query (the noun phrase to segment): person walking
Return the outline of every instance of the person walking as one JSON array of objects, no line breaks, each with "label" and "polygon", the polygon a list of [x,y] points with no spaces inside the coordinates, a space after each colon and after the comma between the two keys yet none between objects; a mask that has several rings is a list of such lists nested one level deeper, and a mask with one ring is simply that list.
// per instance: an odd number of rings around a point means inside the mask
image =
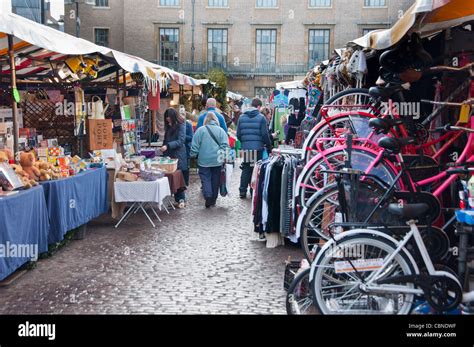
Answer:
[{"label": "person walking", "polygon": [[[165,119],[165,135],[163,145],[160,149],[164,155],[174,159],[178,159],[178,169],[182,171],[184,176],[184,172],[188,171],[188,163],[185,144],[186,142],[186,127],[185,122],[178,116],[178,112],[174,108],[170,108],[165,111],[164,117]],[[185,192],[185,188],[181,188],[175,194],[175,200],[178,208],[184,208],[186,199]]]},{"label": "person walking", "polygon": [[186,128],[186,138],[185,142],[186,152],[187,163],[188,169],[183,171],[183,174],[186,185],[189,186],[189,176],[190,160],[190,156],[191,146],[194,134],[193,127],[193,126],[189,119],[188,121],[186,116],[187,114],[185,110],[181,111],[180,112],[178,121],[185,124]]},{"label": "person walking", "polygon": [[219,192],[221,173],[221,168],[225,161],[225,156],[228,151],[229,146],[227,133],[220,127],[217,117],[213,112],[209,112],[204,119],[203,126],[198,129],[194,135],[191,150],[191,157],[198,157],[199,174],[202,184],[202,189],[205,200],[205,207],[209,208],[216,205]]},{"label": "person walking", "polygon": [[242,171],[239,190],[240,192],[240,198],[245,199],[247,196],[247,190],[250,184],[253,170],[255,162],[262,159],[264,149],[266,148],[269,152],[272,146],[266,118],[260,113],[262,102],[260,99],[256,98],[251,101],[251,106],[245,113],[240,116],[237,128],[237,137],[241,144],[241,150],[243,153],[243,162],[241,166]]},{"label": "person walking", "polygon": [[199,117],[198,122],[196,129],[198,129],[204,125],[204,121],[206,117],[207,114],[212,113],[217,117],[218,123],[220,126],[225,132],[227,134],[228,130],[224,116],[217,111],[217,103],[216,99],[212,98],[208,98],[206,103],[206,107],[207,111],[202,113]]},{"label": "person walking", "polygon": [[260,110],[261,114],[264,116],[267,121],[268,128],[269,130],[270,140],[272,144],[272,146],[277,139],[279,134],[278,130],[277,132],[271,133],[272,127],[272,113],[269,107],[262,107]]}]

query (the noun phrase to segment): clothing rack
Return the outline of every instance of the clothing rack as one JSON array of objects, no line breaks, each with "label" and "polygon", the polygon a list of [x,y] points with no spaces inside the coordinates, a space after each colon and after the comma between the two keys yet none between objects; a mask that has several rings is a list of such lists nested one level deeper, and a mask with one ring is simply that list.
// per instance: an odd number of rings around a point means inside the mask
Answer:
[{"label": "clothing rack", "polygon": [[272,150],[272,154],[275,155],[289,155],[297,157],[300,159],[302,159],[304,155],[304,151],[303,149],[285,148],[277,148]]}]

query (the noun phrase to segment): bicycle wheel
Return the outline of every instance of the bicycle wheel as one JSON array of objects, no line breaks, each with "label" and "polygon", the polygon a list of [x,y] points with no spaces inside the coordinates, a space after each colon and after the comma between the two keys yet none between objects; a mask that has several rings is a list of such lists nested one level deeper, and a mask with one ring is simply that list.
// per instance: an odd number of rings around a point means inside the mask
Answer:
[{"label": "bicycle wheel", "polygon": [[[305,206],[310,198],[318,191],[324,187],[335,182],[335,178],[334,174],[324,173],[321,171],[328,170],[339,170],[345,167],[347,152],[345,146],[339,146],[321,153],[305,166],[298,178],[296,187],[298,200],[297,201],[301,207]],[[371,163],[375,161],[377,157],[377,152],[360,146],[354,146],[352,153],[351,168],[366,172]],[[396,169],[388,160],[384,159],[378,162],[369,172],[388,184],[392,184],[397,174]],[[397,188],[401,188],[401,184],[397,181]]]},{"label": "bicycle wheel", "polygon": [[287,293],[286,300],[286,309],[288,315],[314,315],[318,313],[316,309],[311,296],[311,292],[309,280],[310,268],[309,268],[299,272],[290,285]]},{"label": "bicycle wheel", "polygon": [[[336,248],[328,247],[320,254],[312,265],[313,275],[311,282],[313,300],[318,310],[323,314],[409,314],[413,303],[414,294],[406,294],[395,291],[373,292],[369,293],[360,289],[360,285],[365,281],[373,277],[383,261],[395,252],[396,245],[388,240],[376,235],[363,234],[350,236],[344,238],[338,242]],[[414,273],[416,267],[403,251],[394,256],[382,272],[377,276],[376,280],[388,279],[400,276],[408,276]],[[414,289],[414,284],[405,284],[406,288]],[[355,272],[350,264],[349,259],[359,271]],[[341,251],[345,258],[341,259]]]},{"label": "bicycle wheel", "polygon": [[[330,224],[335,222],[337,214],[347,214],[347,211],[341,211],[339,200],[339,193],[337,184],[333,184],[320,191],[308,201],[308,205],[303,211],[299,217],[297,227],[300,231],[300,242],[306,258],[311,263],[321,241],[325,242],[330,239],[330,234],[336,234],[339,232],[337,228],[330,228]],[[385,188],[370,180],[359,182],[357,197],[357,201],[353,202],[348,201],[349,207],[354,220],[350,220],[350,222],[364,222],[386,192]],[[392,197],[382,207],[377,209],[371,218],[368,222],[373,225],[403,225],[396,216],[389,213],[384,207],[397,200]]]},{"label": "bicycle wheel", "polygon": [[[370,112],[374,112],[370,106],[374,103],[370,95],[368,89],[360,88],[350,88],[336,94],[325,102],[323,107],[326,106],[340,106],[338,107],[328,107],[328,115],[331,116],[340,113],[348,111],[352,111],[357,110],[351,106],[357,105],[361,105],[361,107],[356,109]],[[316,117],[316,121],[320,122],[322,118],[321,109]]]},{"label": "bicycle wheel", "polygon": [[316,143],[319,138],[334,138],[334,141],[326,141],[322,144],[322,148],[327,149],[335,146],[337,139],[343,137],[346,133],[351,133],[355,135],[359,138],[370,138],[371,141],[376,144],[383,137],[388,135],[380,134],[375,134],[369,125],[369,121],[374,117],[367,113],[356,112],[349,114],[344,114],[336,115],[328,121],[320,122],[310,133],[305,141],[303,148],[305,149],[305,162],[307,163],[317,154]]}]

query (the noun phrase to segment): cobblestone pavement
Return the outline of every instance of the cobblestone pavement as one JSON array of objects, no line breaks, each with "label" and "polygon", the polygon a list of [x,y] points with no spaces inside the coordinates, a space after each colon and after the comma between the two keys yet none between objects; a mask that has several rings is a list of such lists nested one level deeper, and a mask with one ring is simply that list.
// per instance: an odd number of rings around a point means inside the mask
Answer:
[{"label": "cobblestone pavement", "polygon": [[144,216],[134,216],[117,230],[113,228],[113,220],[103,218],[91,223],[84,240],[72,241],[50,258],[39,261],[36,268],[29,271],[11,285],[0,289],[0,314],[235,314],[285,314],[285,293],[283,289],[284,261],[290,256],[294,259],[300,259],[303,255],[297,247],[289,245],[267,250],[265,243],[251,241],[252,234],[250,222],[250,200],[239,200],[237,187],[240,170],[236,170],[231,198],[219,199],[216,209],[206,210],[200,194],[198,178],[194,175],[188,195],[189,201],[187,209],[160,213],[163,222],[153,229]]}]

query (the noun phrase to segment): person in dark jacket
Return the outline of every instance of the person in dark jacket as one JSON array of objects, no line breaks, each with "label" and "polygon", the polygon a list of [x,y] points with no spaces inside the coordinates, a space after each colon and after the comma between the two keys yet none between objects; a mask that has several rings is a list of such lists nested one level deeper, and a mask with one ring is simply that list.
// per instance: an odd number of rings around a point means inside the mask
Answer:
[{"label": "person in dark jacket", "polygon": [[266,118],[260,113],[262,102],[260,99],[256,98],[252,100],[251,106],[239,119],[237,129],[237,136],[241,144],[241,149],[243,153],[243,162],[241,166],[242,171],[240,185],[240,198],[245,199],[247,194],[247,190],[250,183],[253,169],[255,162],[262,159],[263,151],[265,147],[269,150],[271,150],[271,141]]},{"label": "person in dark jacket", "polygon": [[186,120],[186,112],[181,112],[180,110],[180,115],[178,121],[181,123],[185,122],[186,128],[186,139],[185,143],[187,158],[188,169],[183,171],[183,174],[186,185],[189,186],[189,176],[190,158],[191,146],[193,139],[194,132],[192,123],[188,120]]},{"label": "person in dark jacket", "polygon": [[[165,136],[163,145],[161,148],[161,152],[166,156],[168,156],[174,159],[178,159],[178,169],[184,172],[188,170],[188,163],[185,142],[186,144],[186,127],[185,122],[179,122],[178,112],[174,108],[170,108],[164,113],[165,123]],[[185,208],[185,188],[175,193],[175,200],[179,208]]]}]

